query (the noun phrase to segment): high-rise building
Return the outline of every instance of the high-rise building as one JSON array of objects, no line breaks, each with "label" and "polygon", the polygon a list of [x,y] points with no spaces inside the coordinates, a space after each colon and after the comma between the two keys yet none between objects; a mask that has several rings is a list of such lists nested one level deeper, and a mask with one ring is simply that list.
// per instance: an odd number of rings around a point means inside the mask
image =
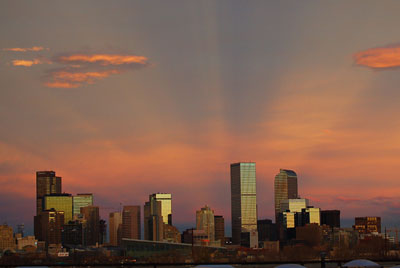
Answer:
[{"label": "high-rise building", "polygon": [[233,244],[241,244],[242,246],[257,247],[258,243],[257,224],[257,215],[256,192],[256,168],[255,163],[248,162],[250,163],[237,163],[231,164],[231,204],[232,226],[232,240]]},{"label": "high-rise building", "polygon": [[62,234],[62,244],[73,245],[84,245],[84,240],[85,224],[80,220],[73,220],[75,221],[71,221],[67,224],[64,224]]},{"label": "high-rise building", "polygon": [[140,211],[140,206],[125,206],[123,207],[122,218],[122,238],[137,239],[141,239],[141,229],[140,218],[141,220]]},{"label": "high-rise building", "polygon": [[150,195],[150,200],[144,204],[144,239],[146,240],[159,241],[163,241],[163,236],[164,232],[163,230],[164,224],[162,213],[162,202],[154,199]]},{"label": "high-rise building", "polygon": [[1,252],[8,249],[11,250],[15,250],[16,246],[16,241],[13,234],[13,228],[7,225],[0,225],[0,252]]},{"label": "high-rise building", "polygon": [[352,228],[360,233],[358,234],[382,233],[381,232],[381,218],[379,217],[356,217],[355,220],[355,224]]},{"label": "high-rise building", "polygon": [[178,229],[174,226],[167,224],[164,223],[163,226],[163,241],[173,243],[181,243],[181,235]]},{"label": "high-rise building", "polygon": [[57,211],[63,211],[64,213],[64,223],[66,224],[73,219],[73,200],[71,194],[52,194],[50,195],[45,195],[43,198],[43,206],[44,210],[47,210],[54,209]]},{"label": "high-rise building", "polygon": [[105,220],[101,219],[100,218],[99,225],[99,244],[104,244],[106,242],[107,232],[107,225]]},{"label": "high-rise building", "polygon": [[36,200],[37,198],[36,215],[38,215],[43,209],[43,198],[45,195],[56,194],[61,194],[62,190],[61,177],[57,177],[55,172],[53,171],[37,171],[36,174]]},{"label": "high-rise building", "polygon": [[111,212],[109,215],[109,232],[110,244],[113,246],[118,246],[122,237],[122,214],[119,212]]},{"label": "high-rise building", "polygon": [[163,218],[163,222],[166,224],[172,225],[172,195],[168,193],[155,193],[149,196],[149,201],[152,202],[160,201],[161,203],[161,215]]},{"label": "high-rise building", "polygon": [[327,225],[333,228],[334,227],[340,228],[340,210],[322,210],[321,213],[321,225]]},{"label": "high-rise building", "polygon": [[64,211],[57,211],[54,209],[49,210],[43,210],[39,215],[35,216],[35,226],[40,226],[40,229],[35,230],[35,236],[39,241],[43,241],[46,243],[46,247],[52,244],[61,244],[61,234],[64,223]]},{"label": "high-rise building", "polygon": [[84,242],[85,240],[85,245],[95,245],[99,243],[100,231],[100,226],[99,207],[97,206],[89,206],[81,208],[81,212],[86,220],[86,228]]},{"label": "high-rise building", "polygon": [[280,169],[280,173],[275,176],[274,186],[275,204],[275,219],[278,224],[278,218],[281,211],[281,200],[294,199],[298,198],[298,192],[297,175],[294,171],[290,170]]},{"label": "high-rise building", "polygon": [[215,226],[214,215],[214,211],[209,208],[211,207],[206,206],[205,207],[198,211],[196,211],[196,229],[199,230],[204,230],[207,234],[208,237],[210,241],[214,241],[215,239]]},{"label": "high-rise building", "polygon": [[220,241],[221,245],[221,246],[225,245],[225,229],[224,220],[223,216],[217,215],[215,217],[214,215],[215,226],[215,239],[216,241]]},{"label": "high-rise building", "polygon": [[79,194],[75,195],[77,196],[73,196],[73,216],[80,214],[80,208],[93,205],[93,194],[89,193],[83,193]]}]

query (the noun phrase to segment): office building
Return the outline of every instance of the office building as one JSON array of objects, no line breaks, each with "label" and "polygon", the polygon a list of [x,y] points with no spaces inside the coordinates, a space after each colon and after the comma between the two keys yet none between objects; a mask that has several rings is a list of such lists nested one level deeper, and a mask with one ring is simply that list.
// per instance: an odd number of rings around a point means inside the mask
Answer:
[{"label": "office building", "polygon": [[80,208],[93,205],[93,194],[89,193],[81,193],[83,194],[78,194],[75,196],[73,196],[73,216],[80,214]]},{"label": "office building", "polygon": [[39,215],[40,213],[43,209],[43,198],[45,195],[56,194],[61,194],[62,192],[61,177],[57,177],[55,172],[53,171],[40,171],[36,172],[36,197],[37,201],[36,208],[36,215]]},{"label": "office building", "polygon": [[95,245],[99,243],[100,231],[100,226],[99,207],[95,206],[89,206],[81,208],[81,213],[84,217],[86,221],[86,228],[84,242],[85,240],[85,245]]},{"label": "office building", "polygon": [[106,243],[107,231],[107,225],[105,220],[101,219],[100,218],[99,225],[99,244],[101,245],[105,243]]},{"label": "office building", "polygon": [[252,248],[258,246],[257,221],[256,187],[256,167],[255,163],[249,163],[235,163],[230,165],[231,173],[231,204],[232,226],[232,242],[237,245],[248,246]]},{"label": "office building", "polygon": [[333,228],[335,227],[340,228],[340,210],[322,210],[321,213],[321,225],[327,225]]},{"label": "office building", "polygon": [[168,193],[156,193],[149,196],[149,202],[153,202],[160,201],[161,203],[161,215],[163,219],[163,222],[166,224],[172,225],[172,195]]},{"label": "office building", "polygon": [[353,229],[357,231],[360,235],[361,234],[381,233],[381,218],[379,217],[356,217],[355,220],[355,225],[353,225]]},{"label": "office building", "polygon": [[290,211],[291,212],[302,212],[302,210],[308,207],[309,207],[309,200],[307,199],[302,199],[299,198],[295,199],[291,199],[281,200],[280,205],[281,205],[280,210],[280,212]]},{"label": "office building", "polygon": [[109,214],[109,239],[110,245],[115,246],[121,245],[120,244],[122,236],[122,213],[118,212],[113,212]]},{"label": "office building", "polygon": [[298,190],[297,175],[293,170],[280,169],[280,173],[275,176],[274,186],[275,208],[275,219],[277,223],[278,216],[281,211],[281,201],[289,199],[298,199]]},{"label": "office building", "polygon": [[215,217],[214,215],[215,229],[215,239],[216,241],[220,241],[221,246],[224,246],[225,244],[225,229],[224,220],[223,216],[217,215]]},{"label": "office building", "polygon": [[215,239],[215,226],[214,215],[214,211],[209,208],[211,207],[206,206],[205,207],[198,211],[196,211],[196,229],[199,230],[204,230],[206,233],[210,241],[214,241]]},{"label": "office building", "polygon": [[35,216],[35,226],[40,226],[40,229],[35,230],[35,237],[40,241],[44,241],[47,248],[50,244],[61,244],[61,234],[64,223],[64,211],[57,211],[54,209],[49,210],[43,210],[39,215]]},{"label": "office building", "polygon": [[164,242],[177,243],[181,243],[181,235],[178,229],[174,226],[167,224],[164,223],[163,226],[163,240]]},{"label": "office building", "polygon": [[159,241],[163,241],[163,236],[164,232],[163,230],[164,224],[162,213],[162,202],[154,199],[150,195],[150,200],[144,204],[144,239],[146,240]]},{"label": "office building", "polygon": [[302,216],[302,221],[300,225],[303,226],[307,224],[312,224],[321,225],[320,216],[320,208],[308,207],[303,209],[302,210],[301,214],[302,212],[301,218]]},{"label": "office building", "polygon": [[73,220],[75,221],[70,221],[69,223],[64,225],[62,235],[62,244],[65,245],[84,245],[85,227],[85,220],[84,222],[80,220]]},{"label": "office building", "polygon": [[259,220],[257,221],[258,237],[259,242],[271,241],[275,241],[278,239],[277,235],[277,231],[276,224],[272,222],[273,221],[269,219],[265,219],[263,220]]},{"label": "office building", "polygon": [[[141,226],[140,222],[141,218],[140,213],[140,206],[125,206],[123,207],[122,218],[122,238],[137,239],[141,239]],[[115,226],[112,227],[115,228]]]},{"label": "office building", "polygon": [[0,225],[0,252],[1,252],[8,249],[9,250],[15,250],[16,246],[16,242],[13,233],[13,228],[7,225]]},{"label": "office building", "polygon": [[59,211],[65,212],[64,213],[64,223],[66,224],[73,219],[73,200],[71,195],[69,194],[50,194],[52,195],[47,195],[43,197],[43,206],[44,210],[56,209],[54,210]]}]

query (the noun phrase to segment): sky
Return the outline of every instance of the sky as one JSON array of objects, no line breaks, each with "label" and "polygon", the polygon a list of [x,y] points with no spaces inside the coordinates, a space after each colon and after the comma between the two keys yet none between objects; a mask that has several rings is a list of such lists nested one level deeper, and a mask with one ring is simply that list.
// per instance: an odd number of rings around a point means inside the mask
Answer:
[{"label": "sky", "polygon": [[35,208],[35,172],[39,170],[54,170],[63,179],[63,191],[74,194],[92,192],[104,218],[111,212],[119,209],[120,203],[127,205],[143,205],[149,194],[160,192],[172,193],[173,199],[173,222],[181,228],[194,226],[195,211],[207,204],[230,225],[230,162],[256,161],[258,218],[273,218],[273,181],[280,168],[291,169],[298,173],[299,194],[321,209],[340,209],[342,218],[350,225],[354,216],[382,216],[384,225],[393,226],[400,225],[400,181],[396,172],[400,161],[400,68],[400,32],[399,1],[207,1],[100,1],[21,1],[7,0],[0,3],[0,221],[15,225],[22,222],[31,230]]}]

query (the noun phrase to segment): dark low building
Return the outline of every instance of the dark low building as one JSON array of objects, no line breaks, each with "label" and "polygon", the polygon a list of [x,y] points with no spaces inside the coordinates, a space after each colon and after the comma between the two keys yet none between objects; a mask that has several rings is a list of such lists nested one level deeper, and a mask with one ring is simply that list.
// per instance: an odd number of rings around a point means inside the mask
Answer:
[{"label": "dark low building", "polygon": [[257,220],[258,238],[259,242],[270,241],[277,241],[278,239],[278,233],[277,228],[275,223],[272,223],[272,220],[268,219],[265,219],[261,220]]},{"label": "dark low building", "polygon": [[335,227],[340,228],[340,210],[322,210],[321,213],[321,225],[327,225],[333,228]]},{"label": "dark low building", "polygon": [[379,233],[381,233],[381,218],[379,217],[356,217],[355,220],[355,224],[352,228],[357,231],[361,234]]},{"label": "dark low building", "polygon": [[65,224],[62,233],[62,244],[65,245],[83,245],[84,230],[83,225],[80,221],[76,220],[77,221],[71,221],[67,224]]}]

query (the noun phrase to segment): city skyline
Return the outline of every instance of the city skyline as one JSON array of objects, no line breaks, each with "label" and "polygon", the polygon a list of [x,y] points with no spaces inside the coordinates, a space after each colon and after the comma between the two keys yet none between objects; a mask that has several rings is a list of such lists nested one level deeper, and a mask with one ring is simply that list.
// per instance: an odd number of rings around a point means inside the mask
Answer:
[{"label": "city skyline", "polygon": [[[302,3],[254,1],[245,4],[241,1],[170,1],[168,5],[160,1],[122,1],[112,6],[105,1],[69,2],[27,2],[21,5],[12,1],[1,1],[0,9],[0,126],[0,220],[14,226],[23,222],[29,231],[35,211],[35,171],[40,170],[54,170],[63,180],[63,193],[93,193],[97,206],[117,210],[121,204],[142,206],[149,193],[165,192],[173,194],[173,223],[183,229],[194,225],[194,211],[207,204],[226,221],[226,230],[230,230],[230,211],[229,164],[242,161],[257,162],[258,219],[274,219],[273,181],[279,169],[292,169],[298,174],[299,195],[322,209],[340,209],[342,220],[367,215],[382,216],[382,225],[400,225],[398,196],[400,182],[395,175],[400,158],[398,113],[399,55],[398,27],[400,19],[396,12],[400,6],[397,1],[362,1],[322,3],[307,1]],[[109,210],[100,209],[101,217],[108,220]]]}]

